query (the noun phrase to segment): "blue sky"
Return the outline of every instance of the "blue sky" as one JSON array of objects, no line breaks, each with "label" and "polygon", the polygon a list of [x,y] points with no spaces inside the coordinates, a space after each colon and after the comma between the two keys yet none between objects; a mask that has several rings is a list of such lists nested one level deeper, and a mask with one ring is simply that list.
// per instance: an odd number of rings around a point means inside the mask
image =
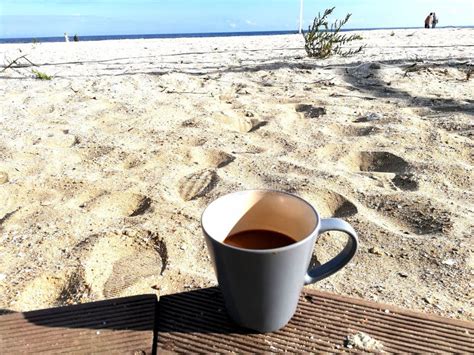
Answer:
[{"label": "blue sky", "polygon": [[[0,0],[0,38],[17,37],[29,37],[60,36],[64,33],[86,35],[137,34],[219,32],[286,30],[294,30],[298,29],[300,0],[170,0]],[[397,27],[411,27],[422,26],[424,19],[429,12],[435,11],[440,19],[439,26],[463,26],[474,25],[474,0],[335,0],[331,1],[319,0],[304,0],[304,29],[309,25],[317,12],[336,5],[335,17],[342,18],[347,13],[354,14],[346,28]]]}]

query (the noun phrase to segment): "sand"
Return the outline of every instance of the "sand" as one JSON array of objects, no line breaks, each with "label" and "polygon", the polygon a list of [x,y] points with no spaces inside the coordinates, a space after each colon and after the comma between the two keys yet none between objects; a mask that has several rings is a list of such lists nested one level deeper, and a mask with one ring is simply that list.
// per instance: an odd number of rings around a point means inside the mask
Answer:
[{"label": "sand", "polygon": [[[217,284],[200,229],[200,216],[207,203],[228,192],[251,188],[272,188],[296,193],[316,205],[323,217],[337,216],[351,223],[360,235],[360,251],[350,264],[337,274],[310,287],[461,319],[472,319],[474,202],[473,177],[474,76],[467,81],[467,74],[474,55],[474,29],[360,31],[366,51],[349,58],[312,59],[305,56],[301,35],[216,38],[161,39],[0,45],[0,59],[5,63],[24,54],[37,68],[20,59],[20,65],[0,72],[0,309],[22,311],[150,292],[160,296]],[[335,255],[345,236],[332,232],[319,238],[314,259],[322,262]],[[32,68],[52,76],[52,81],[34,79]]]}]

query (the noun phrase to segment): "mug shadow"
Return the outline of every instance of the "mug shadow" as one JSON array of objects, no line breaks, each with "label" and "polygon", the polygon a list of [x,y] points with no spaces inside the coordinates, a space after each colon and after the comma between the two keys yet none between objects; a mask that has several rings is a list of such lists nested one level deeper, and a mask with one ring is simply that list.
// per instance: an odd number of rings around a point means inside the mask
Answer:
[{"label": "mug shadow", "polygon": [[210,287],[162,296],[157,303],[156,295],[146,294],[87,303],[20,313],[2,309],[0,314],[9,317],[21,318],[34,325],[52,328],[86,329],[103,330],[152,331],[156,334],[169,332],[178,333],[199,333],[258,334],[258,332],[239,327],[228,317],[221,292],[218,287]]},{"label": "mug shadow", "polygon": [[157,305],[156,296],[152,294],[139,295],[106,300],[53,308],[39,310],[13,314],[7,314],[6,317],[12,317],[25,320],[29,323],[37,326],[54,328],[104,330],[153,331],[155,327],[156,303]]},{"label": "mug shadow", "polygon": [[236,339],[245,342],[245,336],[260,333],[239,327],[228,317],[221,292],[217,286],[162,296],[158,302],[155,294],[146,294],[54,308],[25,312],[12,312],[2,309],[0,320],[0,339],[6,339],[5,347],[11,349],[23,349],[40,347],[51,352],[63,346],[73,349],[80,344],[94,348],[115,346],[123,350],[127,347],[140,347],[154,354],[163,351],[179,349],[197,339],[210,342],[214,346],[222,341],[232,342]]},{"label": "mug shadow", "polygon": [[158,304],[158,321],[157,325],[158,339],[166,333],[207,333],[230,334],[259,334],[258,332],[237,326],[228,316],[225,307],[222,294],[218,287],[211,287],[191,291],[162,296]]},{"label": "mug shadow", "polygon": [[16,313],[17,312],[7,309],[0,308],[0,316],[8,314]]}]

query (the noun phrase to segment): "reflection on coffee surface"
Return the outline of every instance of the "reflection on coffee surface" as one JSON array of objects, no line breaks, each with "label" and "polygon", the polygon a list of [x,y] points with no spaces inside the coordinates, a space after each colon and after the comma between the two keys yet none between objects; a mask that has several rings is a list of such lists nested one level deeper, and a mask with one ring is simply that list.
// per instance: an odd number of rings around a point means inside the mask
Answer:
[{"label": "reflection on coffee surface", "polygon": [[236,233],[226,237],[224,243],[231,246],[248,249],[270,249],[284,247],[296,243],[296,240],[284,234],[278,232],[267,230],[249,230]]}]

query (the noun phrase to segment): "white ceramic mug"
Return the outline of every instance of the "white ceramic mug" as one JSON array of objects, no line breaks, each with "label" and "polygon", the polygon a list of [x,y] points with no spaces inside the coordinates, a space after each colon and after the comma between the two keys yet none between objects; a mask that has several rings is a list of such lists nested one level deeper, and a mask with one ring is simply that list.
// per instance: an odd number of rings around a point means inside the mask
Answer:
[{"label": "white ceramic mug", "polygon": [[[229,315],[239,325],[262,332],[274,331],[286,325],[295,312],[302,287],[306,284],[313,283],[329,276],[344,267],[355,255],[358,245],[357,234],[349,224],[342,220],[334,218],[321,219],[315,208],[302,198],[288,193],[270,190],[248,190],[225,195],[212,202],[203,212],[201,220],[203,232]],[[294,239],[295,243],[283,247],[271,249],[244,249],[223,243],[227,236],[249,230],[267,230],[281,233]],[[322,265],[308,270],[314,245],[319,235],[330,230],[346,232],[349,237],[344,249],[334,258]]]}]

